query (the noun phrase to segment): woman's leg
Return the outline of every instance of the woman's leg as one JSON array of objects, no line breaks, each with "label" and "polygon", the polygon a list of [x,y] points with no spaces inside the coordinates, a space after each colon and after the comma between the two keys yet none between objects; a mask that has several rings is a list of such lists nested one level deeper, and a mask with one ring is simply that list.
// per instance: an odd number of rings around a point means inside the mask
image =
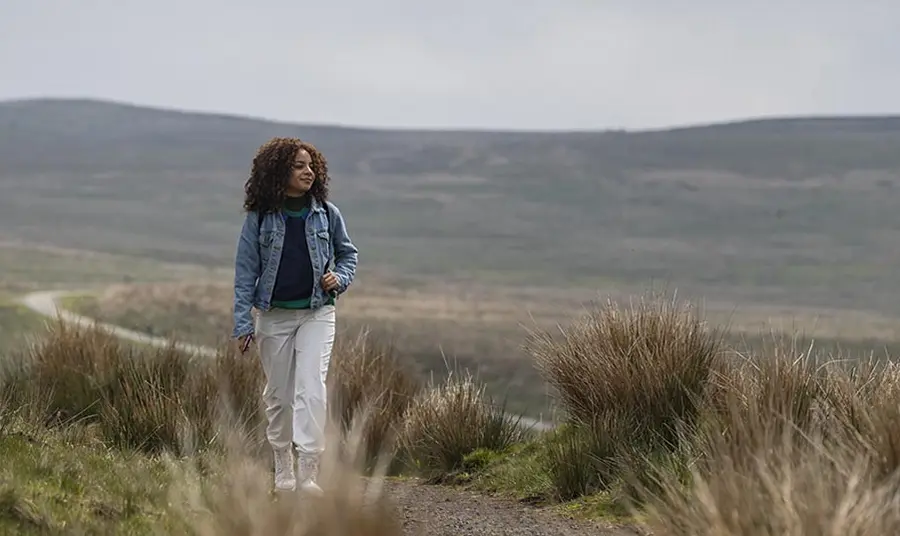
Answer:
[{"label": "woman's leg", "polygon": [[328,415],[327,406],[326,380],[335,336],[335,306],[325,306],[313,311],[305,311],[307,317],[301,322],[295,340],[296,358],[296,367],[293,377],[295,384],[293,407],[293,441],[300,458],[300,472],[298,480],[302,489],[317,492],[321,491],[316,482],[320,457],[325,448],[325,432]]},{"label": "woman's leg", "polygon": [[261,362],[266,380],[263,396],[267,421],[267,438],[274,451],[275,469],[275,487],[279,490],[293,490],[296,486],[296,479],[294,471],[294,459],[291,447],[292,439],[292,402],[294,394],[294,376],[296,367],[295,350],[295,338],[301,317],[294,311],[274,309],[259,313],[256,324],[256,334]]}]

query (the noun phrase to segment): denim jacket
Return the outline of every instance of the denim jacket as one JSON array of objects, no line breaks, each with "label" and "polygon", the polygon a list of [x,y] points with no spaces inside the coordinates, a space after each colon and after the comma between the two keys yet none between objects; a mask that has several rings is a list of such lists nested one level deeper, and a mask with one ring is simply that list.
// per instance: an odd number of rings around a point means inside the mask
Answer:
[{"label": "denim jacket", "polygon": [[[235,261],[233,316],[234,328],[232,336],[236,338],[253,333],[252,306],[263,312],[269,309],[280,261],[285,233],[285,224],[282,212],[268,213],[260,220],[256,211],[250,211],[246,214],[237,245]],[[330,220],[324,206],[313,197],[306,223],[306,237],[314,274],[314,284],[310,308],[317,309],[326,303],[328,296],[321,286],[321,278],[329,270],[329,265],[333,260],[333,270],[338,280],[338,296],[346,291],[354,279],[357,263],[358,251],[348,235],[343,217],[335,205],[327,201]]]}]

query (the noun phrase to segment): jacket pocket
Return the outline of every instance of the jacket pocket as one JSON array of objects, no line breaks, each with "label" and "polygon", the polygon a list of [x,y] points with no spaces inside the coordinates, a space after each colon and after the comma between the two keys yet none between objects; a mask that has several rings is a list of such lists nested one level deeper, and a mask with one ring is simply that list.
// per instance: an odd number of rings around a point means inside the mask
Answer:
[{"label": "jacket pocket", "polygon": [[330,236],[328,230],[321,230],[316,232],[316,235],[318,243],[318,248],[321,253],[326,257],[325,261],[327,262],[333,256],[332,247]]}]

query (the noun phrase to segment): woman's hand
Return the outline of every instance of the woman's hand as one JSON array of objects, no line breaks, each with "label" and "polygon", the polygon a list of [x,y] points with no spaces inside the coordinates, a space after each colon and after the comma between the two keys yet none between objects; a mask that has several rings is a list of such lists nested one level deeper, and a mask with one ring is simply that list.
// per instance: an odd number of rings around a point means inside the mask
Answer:
[{"label": "woman's hand", "polygon": [[327,272],[321,279],[321,285],[324,290],[329,293],[338,289],[339,283],[338,279],[335,273],[331,272]]}]

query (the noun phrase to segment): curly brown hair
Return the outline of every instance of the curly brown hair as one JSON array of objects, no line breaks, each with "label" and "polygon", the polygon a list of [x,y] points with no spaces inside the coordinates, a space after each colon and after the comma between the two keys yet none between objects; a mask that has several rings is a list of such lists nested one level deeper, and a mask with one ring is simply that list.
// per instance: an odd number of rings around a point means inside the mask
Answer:
[{"label": "curly brown hair", "polygon": [[315,175],[315,179],[308,193],[323,204],[327,200],[329,179],[327,161],[320,151],[313,145],[298,138],[275,137],[260,146],[253,160],[251,171],[244,188],[245,196],[243,207],[247,211],[265,213],[277,211],[283,203],[287,185],[290,179],[294,160],[301,149],[307,151],[311,159],[311,168]]}]

